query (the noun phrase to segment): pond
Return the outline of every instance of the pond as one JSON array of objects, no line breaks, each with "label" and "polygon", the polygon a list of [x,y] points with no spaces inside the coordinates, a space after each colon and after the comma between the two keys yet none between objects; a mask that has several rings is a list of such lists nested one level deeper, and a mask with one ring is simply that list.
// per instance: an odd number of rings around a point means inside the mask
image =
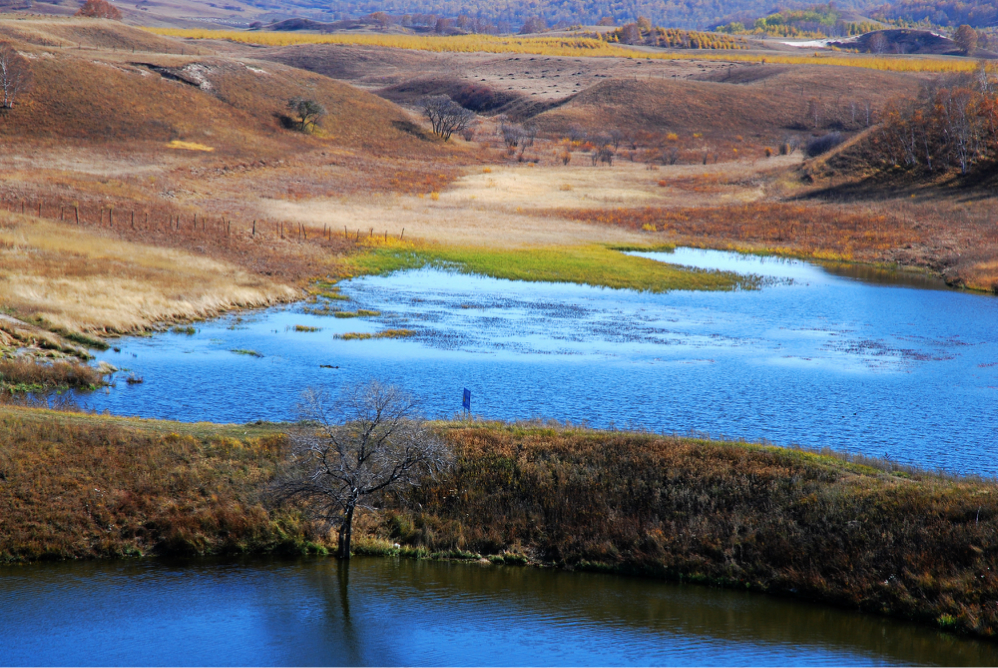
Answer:
[{"label": "pond", "polygon": [[[376,377],[400,383],[421,397],[430,417],[451,417],[460,411],[463,388],[471,390],[473,414],[507,420],[550,418],[598,427],[635,428],[667,433],[692,431],[730,438],[836,449],[963,473],[998,475],[993,407],[998,396],[998,298],[950,290],[926,277],[901,277],[867,268],[820,267],[805,262],[680,248],[674,253],[643,254],[670,263],[766,276],[762,289],[752,291],[651,293],[567,284],[515,282],[429,269],[353,279],[340,285],[352,302],[333,301],[330,308],[374,311],[380,315],[344,319],[308,313],[304,304],[232,316],[199,325],[194,335],[171,333],[123,339],[100,357],[144,380],[127,386],[121,373],[116,387],[82,400],[94,408],[120,414],[193,421],[238,422],[293,419],[299,394],[308,385],[336,390]],[[335,336],[349,332],[372,333],[392,328],[411,330],[411,338],[346,340]]]},{"label": "pond", "polygon": [[148,559],[134,561],[38,564],[0,569],[0,665],[900,665],[996,665],[998,645],[949,635],[905,622],[757,594],[614,576],[485,565],[355,557],[348,566],[331,558],[287,560],[259,558],[232,562],[209,560],[177,562]]}]

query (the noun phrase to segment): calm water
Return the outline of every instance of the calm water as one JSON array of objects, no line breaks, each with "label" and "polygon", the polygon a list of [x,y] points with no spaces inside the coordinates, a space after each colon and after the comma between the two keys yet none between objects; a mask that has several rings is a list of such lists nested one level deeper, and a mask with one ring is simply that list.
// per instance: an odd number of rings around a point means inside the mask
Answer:
[{"label": "calm water", "polygon": [[[307,385],[336,388],[376,377],[399,382],[424,398],[430,416],[451,416],[459,410],[463,387],[471,390],[473,412],[488,418],[517,419],[543,417],[591,424],[683,433],[692,430],[734,438],[835,448],[955,471],[997,475],[995,402],[998,398],[998,298],[941,289],[929,279],[911,279],[919,288],[874,271],[866,271],[862,281],[802,262],[684,249],[646,256],[680,264],[758,274],[770,279],[762,290],[725,293],[687,292],[656,294],[564,284],[523,283],[426,270],[352,280],[341,287],[354,301],[333,303],[334,308],[380,310],[380,318],[341,319],[304,313],[301,305],[203,323],[195,335],[168,334],[120,340],[120,352],[107,351],[101,357],[144,378],[143,385],[124,384],[84,400],[99,410],[161,418],[239,422],[294,419],[298,393]],[[338,340],[335,333],[374,332],[390,327],[407,327],[418,334],[407,340]],[[317,333],[294,332],[294,325],[320,327]],[[252,349],[262,357],[231,352]]]},{"label": "calm water", "polygon": [[332,559],[173,563],[160,561],[44,564],[0,569],[0,665],[891,665],[903,664],[996,665],[998,646],[950,636],[902,622],[761,595],[646,580],[521,568],[357,558],[347,567]]}]

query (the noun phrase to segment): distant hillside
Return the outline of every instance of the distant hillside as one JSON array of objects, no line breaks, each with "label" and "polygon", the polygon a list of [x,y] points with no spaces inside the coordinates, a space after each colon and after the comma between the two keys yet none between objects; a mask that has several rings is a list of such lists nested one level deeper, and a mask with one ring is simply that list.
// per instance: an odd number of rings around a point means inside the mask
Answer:
[{"label": "distant hillside", "polygon": [[[329,111],[320,123],[319,138],[331,145],[358,147],[371,152],[424,153],[437,150],[437,145],[413,134],[409,115],[392,103],[343,83],[277,63],[226,59],[186,47],[186,56],[179,53],[184,45],[117,22],[80,19],[55,21],[0,21],[0,38],[15,39],[15,46],[29,55],[35,85],[0,122],[0,137],[24,140],[74,140],[108,142],[194,142],[226,155],[248,150],[260,155],[281,155],[298,148],[315,146],[317,139],[287,130],[287,101],[294,96],[307,96],[320,102]],[[105,50],[94,51],[95,43]]]},{"label": "distant hillside", "polygon": [[976,28],[991,27],[998,24],[998,0],[897,0],[878,7],[871,15],[875,18],[886,20],[902,20],[910,23],[927,22],[935,25],[955,27],[962,24],[966,24]]}]

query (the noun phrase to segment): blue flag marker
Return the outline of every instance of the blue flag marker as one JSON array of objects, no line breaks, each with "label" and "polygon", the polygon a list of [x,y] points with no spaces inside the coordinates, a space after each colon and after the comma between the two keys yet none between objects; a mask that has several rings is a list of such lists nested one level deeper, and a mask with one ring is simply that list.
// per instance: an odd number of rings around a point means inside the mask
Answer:
[{"label": "blue flag marker", "polygon": [[470,411],[471,399],[471,392],[465,387],[463,391],[463,396],[462,405],[464,409]]}]

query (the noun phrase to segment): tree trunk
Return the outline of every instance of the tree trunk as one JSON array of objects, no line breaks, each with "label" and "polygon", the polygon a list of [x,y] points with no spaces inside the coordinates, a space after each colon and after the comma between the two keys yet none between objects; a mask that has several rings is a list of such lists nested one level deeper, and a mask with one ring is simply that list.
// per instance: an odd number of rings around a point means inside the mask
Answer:
[{"label": "tree trunk", "polygon": [[351,505],[347,510],[344,516],[344,519],[339,530],[338,541],[338,557],[341,559],[350,559],[351,554],[352,522],[355,508]]}]

